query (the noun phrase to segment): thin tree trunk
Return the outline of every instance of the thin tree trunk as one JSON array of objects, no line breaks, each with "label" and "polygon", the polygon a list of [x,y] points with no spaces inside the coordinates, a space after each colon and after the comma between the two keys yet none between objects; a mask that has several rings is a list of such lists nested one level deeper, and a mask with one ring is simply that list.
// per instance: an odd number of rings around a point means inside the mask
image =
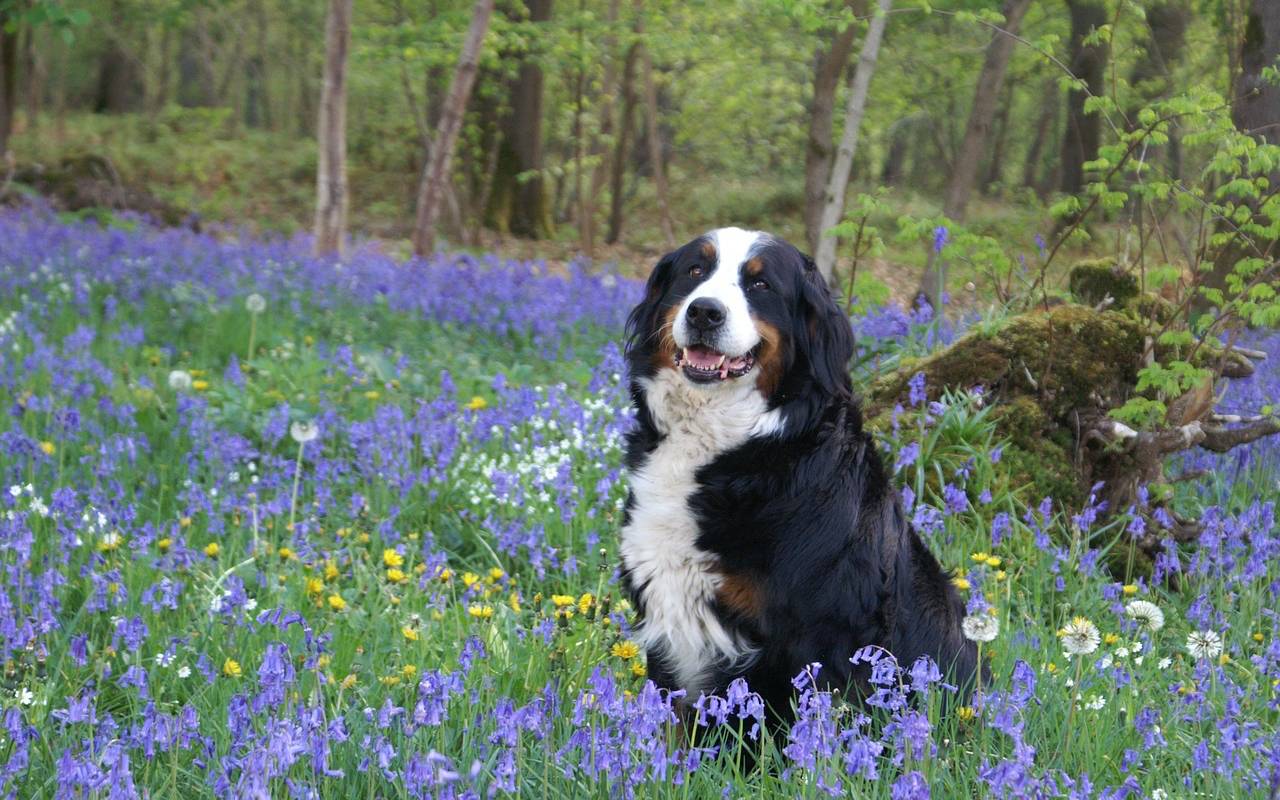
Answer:
[{"label": "thin tree trunk", "polygon": [[1001,182],[1004,170],[1006,145],[1008,140],[1009,122],[1013,100],[1013,93],[1010,85],[1006,82],[997,115],[994,139],[986,163],[987,167],[979,182],[979,192],[985,196],[992,194],[997,184]]},{"label": "thin tree trunk", "polygon": [[864,115],[868,90],[875,67],[892,0],[878,0],[878,11],[871,21],[849,89],[842,139],[836,154],[828,183],[819,225],[819,240],[815,260],[823,277],[830,281],[836,258],[836,237],[827,232],[837,224],[843,215],[845,195],[858,142],[860,125]]},{"label": "thin tree trunk", "polygon": [[620,14],[620,0],[610,0],[607,11],[606,21],[609,31],[605,39],[604,49],[605,55],[600,112],[600,126],[592,145],[592,154],[598,160],[592,171],[590,186],[585,205],[586,226],[583,239],[590,244],[586,251],[588,256],[592,255],[596,231],[596,211],[600,194],[610,172],[609,143],[613,135],[616,97],[618,93],[617,42],[614,33]]},{"label": "thin tree trunk", "polygon": [[17,72],[19,41],[19,32],[16,26],[11,30],[7,27],[8,15],[5,11],[0,11],[0,160],[7,154],[9,140],[12,133],[17,100]]},{"label": "thin tree trunk", "polygon": [[[674,247],[676,243],[668,198],[668,189],[665,172],[658,121],[658,102],[651,55],[647,46],[641,42],[640,54],[644,83],[648,148],[660,217],[660,225],[666,247]],[[643,2],[637,0],[637,34],[643,36]]]},{"label": "thin tree trunk", "polygon": [[1084,108],[1087,97],[1103,95],[1105,70],[1109,49],[1105,43],[1084,44],[1085,37],[1108,22],[1105,4],[1099,0],[1066,0],[1071,19],[1071,71],[1075,77],[1085,82],[1087,90],[1072,88],[1068,94],[1066,128],[1062,146],[1061,161],[1062,170],[1060,188],[1066,194],[1079,194],[1084,188],[1084,164],[1097,158],[1101,132],[1101,117],[1096,113],[1085,114]]},{"label": "thin tree trunk", "polygon": [[314,228],[314,248],[317,255],[341,252],[347,221],[348,199],[346,172],[346,84],[347,56],[350,44],[352,0],[330,0],[326,25],[326,55],[317,131],[318,155],[317,184],[317,203]]},{"label": "thin tree trunk", "polygon": [[[804,221],[809,252],[816,251],[819,239],[821,212],[834,154],[833,131],[834,113],[837,90],[847,65],[858,26],[851,23],[833,36],[829,46],[825,49],[820,48],[815,55],[813,94],[808,124],[808,136],[805,154],[805,200]],[[846,5],[856,16],[864,16],[867,12],[866,0],[847,0]]]},{"label": "thin tree trunk", "polygon": [[1041,95],[1044,99],[1023,167],[1022,182],[1024,186],[1035,189],[1039,193],[1041,186],[1039,178],[1044,145],[1053,127],[1059,106],[1057,77],[1049,77],[1045,82]]},{"label": "thin tree trunk", "polygon": [[581,250],[589,256],[593,249],[592,235],[587,207],[588,203],[584,182],[584,169],[586,141],[586,135],[584,122],[586,85],[587,79],[585,57],[585,0],[579,0],[577,31],[578,60],[575,90],[574,122],[573,126],[574,146],[575,215],[578,228]]},{"label": "thin tree trunk", "polygon": [[465,111],[478,69],[479,55],[494,7],[494,0],[477,0],[473,10],[471,23],[442,112],[440,122],[419,188],[416,220],[413,240],[415,253],[420,256],[430,255],[434,251],[436,222],[441,202],[450,179],[450,163]]},{"label": "thin tree trunk", "polygon": [[634,123],[636,101],[634,79],[639,51],[639,44],[634,42],[628,50],[624,65],[621,90],[622,102],[619,123],[619,131],[611,164],[610,189],[610,209],[606,239],[606,243],[611,244],[618,242],[621,236],[625,204],[624,187],[626,168]]},{"label": "thin tree trunk", "polygon": [[1006,0],[1002,12],[1005,19],[1003,30],[995,31],[986,50],[983,66],[978,76],[972,107],[946,193],[943,212],[946,217],[955,220],[963,220],[966,205],[973,189],[983,157],[987,150],[989,132],[997,111],[998,102],[1011,56],[1016,42],[1014,38],[1031,0]]}]

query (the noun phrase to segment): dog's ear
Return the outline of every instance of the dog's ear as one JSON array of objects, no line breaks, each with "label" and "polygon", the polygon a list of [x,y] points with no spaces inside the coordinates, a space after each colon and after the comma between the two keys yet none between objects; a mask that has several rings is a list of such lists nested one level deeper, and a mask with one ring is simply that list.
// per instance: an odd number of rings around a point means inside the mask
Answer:
[{"label": "dog's ear", "polygon": [[649,339],[657,325],[661,310],[660,303],[670,286],[674,263],[679,251],[672,251],[662,257],[652,271],[646,283],[643,299],[633,308],[628,317],[626,326],[627,342],[627,352],[631,352]]},{"label": "dog's ear", "polygon": [[808,346],[801,350],[807,357],[812,378],[827,393],[833,395],[851,395],[852,389],[848,366],[854,352],[854,341],[850,320],[840,308],[812,258],[802,253],[803,265],[800,294],[802,335]]}]

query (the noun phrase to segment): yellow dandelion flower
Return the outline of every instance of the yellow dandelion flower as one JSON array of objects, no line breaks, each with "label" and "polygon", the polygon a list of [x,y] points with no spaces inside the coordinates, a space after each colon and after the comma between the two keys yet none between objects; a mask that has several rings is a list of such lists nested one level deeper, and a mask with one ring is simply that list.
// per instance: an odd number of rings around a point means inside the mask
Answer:
[{"label": "yellow dandelion flower", "polygon": [[1134,584],[1125,584],[1122,588],[1123,596],[1132,596],[1138,593],[1138,587]]},{"label": "yellow dandelion flower", "polygon": [[1007,578],[1007,572],[1004,570],[999,570],[994,574],[995,580],[1003,580]]},{"label": "yellow dandelion flower", "polygon": [[404,561],[404,557],[394,549],[386,548],[382,554],[383,562],[386,567],[399,567],[403,565]]},{"label": "yellow dandelion flower", "polygon": [[442,612],[438,610],[432,610],[430,616],[433,621],[441,621],[445,618]]},{"label": "yellow dandelion flower", "polygon": [[637,661],[632,662],[631,669],[632,675],[638,678],[643,678],[646,676],[647,672],[646,668],[643,662],[637,660]]},{"label": "yellow dandelion flower", "polygon": [[986,565],[990,567],[995,568],[1000,567],[1003,562],[1001,558],[995,555],[988,557],[985,561]]},{"label": "yellow dandelion flower", "polygon": [[42,441],[39,446],[42,451],[47,455],[52,456],[56,451],[56,446],[50,441]]},{"label": "yellow dandelion flower", "polygon": [[477,574],[470,572],[466,572],[460,577],[465,587],[470,588],[478,582],[479,582],[480,578]]},{"label": "yellow dandelion flower", "polygon": [[192,388],[197,391],[206,391],[209,387],[209,382],[205,380],[201,379],[197,379],[192,382]]},{"label": "yellow dandelion flower", "polygon": [[307,594],[316,595],[324,594],[325,586],[324,581],[317,577],[313,576],[307,580],[306,585]]},{"label": "yellow dandelion flower", "polygon": [[364,393],[364,397],[369,400],[378,400],[382,394],[379,391],[373,390],[369,390]]},{"label": "yellow dandelion flower", "polygon": [[1231,662],[1231,659],[1228,653],[1223,652],[1219,657],[1219,664],[1224,666]]},{"label": "yellow dandelion flower", "polygon": [[436,577],[442,582],[447,582],[453,578],[453,572],[447,568],[441,568]]},{"label": "yellow dandelion flower", "polygon": [[594,596],[590,593],[585,593],[577,600],[577,607],[580,614],[586,615],[594,603]]},{"label": "yellow dandelion flower", "polygon": [[1115,644],[1120,641],[1120,637],[1114,633],[1107,633],[1104,637],[1103,642],[1107,645],[1111,645]]},{"label": "yellow dandelion flower", "polygon": [[468,614],[475,618],[487,620],[492,618],[494,611],[493,607],[489,605],[472,604],[468,608]]},{"label": "yellow dandelion flower", "polygon": [[370,542],[370,537],[369,533],[365,532],[360,532],[356,537],[358,542],[362,544],[366,544]]},{"label": "yellow dandelion flower", "polygon": [[393,567],[386,570],[386,574],[387,580],[393,583],[401,583],[407,580],[407,575],[402,570]]},{"label": "yellow dandelion flower", "polygon": [[491,582],[496,582],[502,580],[506,574],[502,568],[494,567],[489,570],[488,577]]},{"label": "yellow dandelion flower", "polygon": [[483,397],[479,395],[475,395],[465,404],[465,408],[472,410],[482,410],[488,406],[487,400]]},{"label": "yellow dandelion flower", "polygon": [[321,654],[317,659],[316,663],[319,669],[323,669],[327,667],[331,662],[331,657],[327,654]]},{"label": "yellow dandelion flower", "polygon": [[329,607],[336,611],[342,611],[347,606],[346,602],[342,596],[338,594],[330,594],[327,600]]},{"label": "yellow dandelion flower", "polygon": [[424,573],[427,568],[425,563],[420,562],[415,565],[413,569],[414,573],[420,575]]},{"label": "yellow dandelion flower", "polygon": [[624,641],[613,644],[610,651],[612,655],[623,660],[630,660],[639,654],[639,647],[635,642],[629,641]]},{"label": "yellow dandelion flower", "polygon": [[553,594],[550,599],[557,608],[562,608],[575,605],[576,601],[574,597],[570,595],[565,595]]},{"label": "yellow dandelion flower", "polygon": [[1047,671],[1052,674],[1057,671],[1057,665],[1053,662],[1049,662],[1046,667]]},{"label": "yellow dandelion flower", "polygon": [[168,551],[172,545],[172,538],[166,537],[157,541],[157,547],[163,552]]},{"label": "yellow dandelion flower", "polygon": [[990,554],[984,551],[985,552],[976,552],[970,555],[972,560],[979,563],[983,563],[987,561],[991,556]]},{"label": "yellow dandelion flower", "polygon": [[976,714],[975,710],[969,706],[963,706],[957,709],[957,718],[962,722],[967,722],[972,720],[975,718]]},{"label": "yellow dandelion flower", "polygon": [[1264,634],[1260,632],[1256,632],[1252,634],[1252,638],[1257,642],[1261,642],[1264,641]]},{"label": "yellow dandelion flower", "polygon": [[331,582],[332,581],[339,577],[340,573],[335,561],[331,559],[326,561],[324,572],[324,579]]},{"label": "yellow dandelion flower", "polygon": [[241,665],[235,659],[227,658],[224,662],[222,671],[225,676],[235,678],[241,677],[242,673]]},{"label": "yellow dandelion flower", "polygon": [[192,518],[189,516],[184,516],[179,519],[179,523],[180,527],[185,528],[192,526]]},{"label": "yellow dandelion flower", "polygon": [[415,676],[417,672],[417,667],[413,664],[407,664],[402,667],[401,673],[407,678],[410,678]]},{"label": "yellow dandelion flower", "polygon": [[214,558],[218,556],[220,552],[220,546],[218,542],[209,542],[203,549],[204,554],[210,558]]},{"label": "yellow dandelion flower", "polygon": [[404,638],[409,641],[419,641],[419,634],[417,630],[408,626],[403,626],[401,631]]},{"label": "yellow dandelion flower", "polygon": [[355,686],[357,682],[356,674],[352,673],[344,677],[340,685],[343,690],[350,689]]},{"label": "yellow dandelion flower", "polygon": [[953,584],[959,591],[966,591],[970,589],[970,582],[965,578],[961,576],[957,576],[952,579]]},{"label": "yellow dandelion flower", "polygon": [[286,546],[282,546],[277,550],[278,557],[282,560],[290,560],[295,558],[296,556],[295,552],[290,548]]},{"label": "yellow dandelion flower", "polygon": [[518,593],[513,591],[508,598],[508,604],[512,610],[518,614],[521,610],[521,605]]}]

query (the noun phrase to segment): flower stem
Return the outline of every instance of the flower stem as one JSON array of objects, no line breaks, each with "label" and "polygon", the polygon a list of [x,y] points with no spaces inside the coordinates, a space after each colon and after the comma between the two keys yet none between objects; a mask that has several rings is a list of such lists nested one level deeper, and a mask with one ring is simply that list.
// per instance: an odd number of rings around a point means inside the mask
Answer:
[{"label": "flower stem", "polygon": [[248,361],[252,359],[254,350],[254,346],[256,335],[256,323],[258,314],[254,313],[251,313],[251,322],[249,336],[248,350],[246,360]]},{"label": "flower stem", "polygon": [[298,455],[295,464],[295,472],[292,490],[290,508],[289,530],[292,532],[295,520],[296,504],[299,486],[302,459],[305,446],[305,442],[299,442]]}]

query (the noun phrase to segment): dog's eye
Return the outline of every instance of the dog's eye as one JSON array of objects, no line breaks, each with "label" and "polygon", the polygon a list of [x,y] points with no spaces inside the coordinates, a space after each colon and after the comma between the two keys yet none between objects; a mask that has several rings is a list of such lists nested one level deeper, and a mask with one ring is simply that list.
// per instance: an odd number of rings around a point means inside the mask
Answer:
[{"label": "dog's eye", "polygon": [[701,278],[704,274],[705,271],[703,267],[699,265],[695,265],[690,268],[688,273],[690,277],[695,278]]},{"label": "dog's eye", "polygon": [[757,279],[752,281],[749,288],[753,290],[758,290],[762,291],[770,289],[768,282],[762,279]]}]

